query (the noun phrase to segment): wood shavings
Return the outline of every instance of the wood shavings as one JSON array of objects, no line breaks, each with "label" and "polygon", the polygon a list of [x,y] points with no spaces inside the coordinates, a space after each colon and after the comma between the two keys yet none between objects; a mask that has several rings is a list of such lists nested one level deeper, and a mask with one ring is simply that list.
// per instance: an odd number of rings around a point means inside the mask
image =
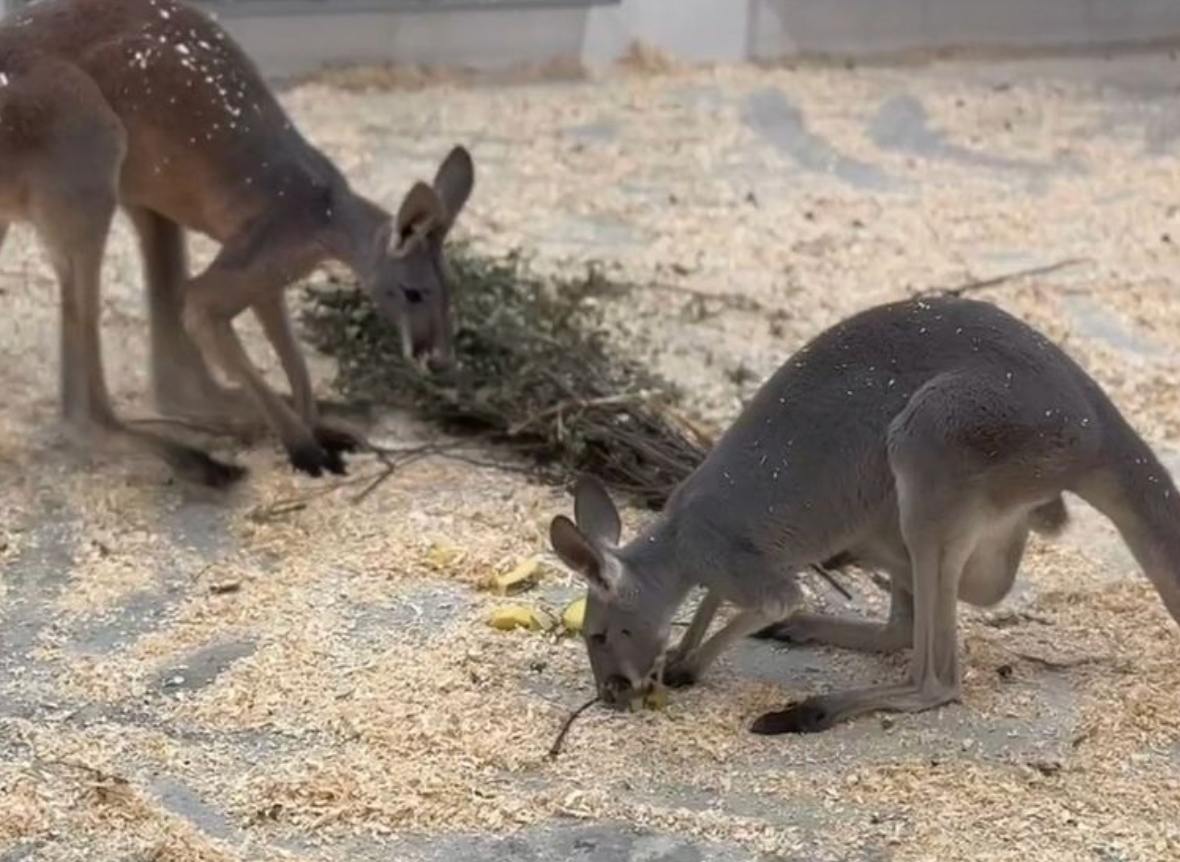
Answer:
[{"label": "wood shavings", "polygon": [[[0,848],[46,840],[46,857],[222,862],[283,857],[290,836],[314,836],[313,857],[336,861],[358,842],[481,831],[501,835],[566,817],[727,843],[788,858],[986,859],[1037,862],[1095,858],[1159,860],[1179,858],[1180,648],[1175,626],[1131,562],[1105,556],[1088,521],[1057,541],[1030,540],[1010,621],[964,613],[965,703],[924,715],[868,718],[816,738],[756,740],[744,728],[759,713],[820,690],[899,679],[905,660],[813,651],[758,670],[726,661],[659,712],[586,711],[555,764],[544,757],[563,718],[592,692],[580,640],[493,631],[483,621],[498,600],[474,589],[485,576],[546,551],[545,524],[569,499],[505,471],[428,454],[353,501],[385,468],[372,453],[349,460],[354,484],[331,486],[296,478],[269,443],[234,453],[253,473],[239,498],[192,503],[155,463],[75,462],[47,437],[57,389],[57,290],[30,231],[14,225],[0,256],[7,407],[0,416],[0,457],[17,468],[1,475],[0,615],[24,638],[37,671],[0,677],[4,703],[29,718],[0,720]],[[340,163],[355,187],[390,206],[455,140],[474,141],[481,184],[456,228],[482,254],[529,248],[538,273],[601,260],[613,279],[654,287],[603,305],[605,338],[634,350],[686,393],[680,410],[709,435],[730,421],[755,384],[814,332],[867,305],[993,272],[1012,272],[1085,255],[1093,265],[1004,282],[986,295],[1065,344],[1154,443],[1180,446],[1180,310],[1175,243],[1180,177],[1172,151],[1145,160],[1134,123],[1116,137],[1091,131],[1116,104],[1086,83],[1019,81],[1001,91],[946,71],[720,68],[518,89],[430,85],[361,95],[309,85],[285,96],[300,125]],[[147,414],[147,324],[134,237],[117,222],[104,272],[104,353],[117,403],[127,416]],[[806,169],[742,120],[746,96],[766,87],[786,93],[817,138],[906,182],[885,196]],[[919,99],[936,127],[965,149],[1068,166],[1042,179],[876,148],[864,123],[901,90]],[[192,789],[243,841],[220,843],[170,811],[150,783],[166,776]],[[97,799],[91,774],[35,767],[25,736],[42,758],[82,763],[128,781],[124,792]],[[160,683],[221,645],[251,643],[187,688]],[[372,436],[407,449],[436,442],[405,416],[382,417]],[[282,381],[252,319],[239,328],[270,380]],[[1051,658],[1109,657],[1113,660],[1056,669],[1013,660],[1012,652]],[[212,244],[193,236],[194,271],[209,261]],[[321,393],[333,363],[309,353]],[[457,454],[490,460],[477,443]],[[830,671],[797,673],[814,658]],[[629,532],[644,518],[625,511]]]}]

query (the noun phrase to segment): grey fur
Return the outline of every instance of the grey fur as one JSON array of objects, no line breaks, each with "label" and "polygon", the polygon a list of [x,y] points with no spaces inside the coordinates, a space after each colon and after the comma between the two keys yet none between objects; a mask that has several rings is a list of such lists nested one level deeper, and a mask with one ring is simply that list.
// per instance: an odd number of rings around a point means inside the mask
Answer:
[{"label": "grey fur", "polygon": [[[606,572],[590,590],[585,633],[599,690],[608,701],[623,702],[661,677],[668,684],[689,684],[736,639],[756,632],[794,642],[817,641],[860,650],[914,649],[909,677],[899,684],[821,695],[758,719],[752,729],[762,733],[816,731],[873,710],[924,710],[958,698],[960,686],[956,617],[958,600],[985,607],[999,602],[1011,589],[1030,529],[1052,534],[1066,523],[1063,491],[1075,492],[1112,520],[1174,618],[1180,621],[1180,496],[1166,470],[1093,379],[1047,338],[993,305],[954,297],[887,304],[864,311],[827,330],[789,359],[766,383],[702,464],[676,491],[661,514],[623,548],[581,534]],[[796,575],[811,565],[834,559],[884,571],[892,581],[892,610],[885,624],[800,613]],[[666,654],[668,621],[693,586],[706,587],[710,593],[678,648]],[[723,601],[737,606],[737,616],[706,641],[708,625]],[[553,543],[566,562],[575,559],[570,542]]]}]

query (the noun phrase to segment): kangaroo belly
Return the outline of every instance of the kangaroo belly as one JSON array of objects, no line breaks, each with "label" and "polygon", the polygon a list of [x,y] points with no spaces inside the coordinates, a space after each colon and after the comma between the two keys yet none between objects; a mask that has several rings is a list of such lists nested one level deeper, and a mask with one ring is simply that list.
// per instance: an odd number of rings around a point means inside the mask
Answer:
[{"label": "kangaroo belly", "polygon": [[974,606],[985,607],[997,604],[1010,592],[1020,565],[1030,529],[1027,510],[1022,509],[990,522],[983,530],[976,546],[964,567],[959,584],[959,599]]}]

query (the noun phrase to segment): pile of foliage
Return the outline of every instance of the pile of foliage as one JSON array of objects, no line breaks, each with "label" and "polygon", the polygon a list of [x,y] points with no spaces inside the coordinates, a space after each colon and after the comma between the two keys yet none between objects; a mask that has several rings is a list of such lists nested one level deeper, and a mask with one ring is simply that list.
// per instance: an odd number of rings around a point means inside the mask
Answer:
[{"label": "pile of foliage", "polygon": [[531,273],[519,254],[489,259],[458,246],[449,255],[456,282],[454,293],[456,371],[443,377],[424,374],[402,356],[400,336],[377,312],[365,294],[337,280],[311,286],[303,323],[316,347],[339,361],[337,387],[345,396],[405,407],[450,433],[471,433],[526,453],[538,479],[565,484],[582,471],[592,472],[609,485],[648,506],[661,506],[673,488],[702,461],[709,442],[676,412],[676,388],[606,341],[602,300],[625,295],[633,286],[610,280],[593,267],[575,277],[546,279]]}]

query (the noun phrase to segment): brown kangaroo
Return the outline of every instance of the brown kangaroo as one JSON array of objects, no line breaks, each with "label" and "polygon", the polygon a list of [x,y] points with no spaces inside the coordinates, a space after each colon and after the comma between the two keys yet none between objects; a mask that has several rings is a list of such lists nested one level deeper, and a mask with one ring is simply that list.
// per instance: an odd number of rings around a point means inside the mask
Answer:
[{"label": "brown kangaroo", "polygon": [[[443,260],[443,241],[471,191],[475,172],[467,150],[457,146],[443,162],[431,186],[419,181],[408,192],[395,217],[355,192],[330,160],[300,136],[244,52],[206,15],[173,0],[49,0],[9,15],[0,26],[0,243],[11,221],[31,222],[48,253],[62,290],[61,374],[62,404],[67,427],[95,443],[126,444],[161,455],[180,475],[219,487],[243,475],[242,468],[216,461],[198,449],[121,423],[111,407],[100,356],[100,268],[115,207],[125,209],[140,239],[149,303],[153,390],[161,412],[235,420],[260,412],[282,442],[294,467],[313,476],[345,470],[341,454],[357,445],[354,436],[319,419],[306,365],[289,320],[284,289],[326,260],[338,260],[351,269],[387,319],[401,328],[405,353],[434,368],[451,362],[450,295]],[[278,397],[251,363],[231,323],[246,307],[252,309],[279,358],[292,391],[291,401]],[[221,244],[213,263],[195,277],[187,269],[183,229],[198,231]],[[209,366],[219,369],[235,388],[216,383]]]},{"label": "brown kangaroo", "polygon": [[[820,642],[857,650],[894,651],[912,647],[910,673],[897,683],[816,696],[760,718],[752,728],[758,733],[813,732],[874,710],[919,711],[955,700],[960,690],[956,603],[991,606],[1009,594],[1031,530],[1051,534],[1067,522],[1062,493],[1070,490],[1112,520],[1174,619],[1180,622],[1180,495],[1166,469],[1091,377],[1047,338],[991,304],[945,297],[877,306],[845,319],[799,350],[767,381],[696,471],[679,486],[660,515],[628,544],[620,546],[620,518],[603,486],[588,477],[577,484],[574,521],[559,515],[550,526],[553,549],[590,585],[585,628],[587,650],[602,701],[625,704],[655,684],[688,685],[736,639],[755,633],[791,642]],[[796,573],[820,561],[856,561],[890,575],[893,607],[886,623],[803,614]],[[709,591],[676,651],[667,651],[672,616],[694,585]],[[723,600],[740,611],[710,639],[704,637]]]}]

